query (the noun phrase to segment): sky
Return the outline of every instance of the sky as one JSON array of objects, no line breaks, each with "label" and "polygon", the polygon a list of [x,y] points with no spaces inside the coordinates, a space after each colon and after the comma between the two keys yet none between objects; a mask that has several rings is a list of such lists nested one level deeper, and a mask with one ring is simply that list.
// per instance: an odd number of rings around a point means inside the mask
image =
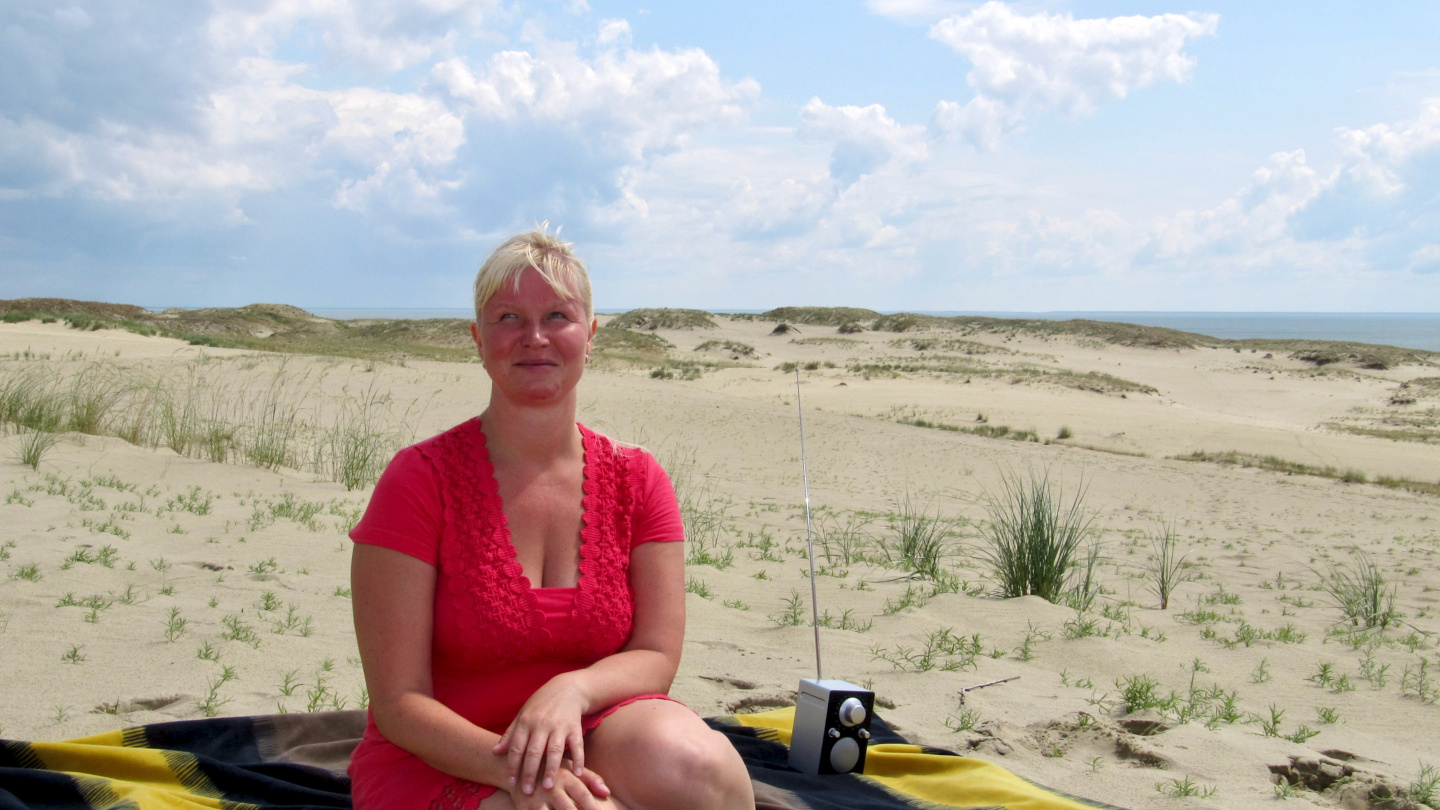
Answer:
[{"label": "sky", "polygon": [[462,0],[7,0],[0,8],[0,298],[49,296],[161,306],[233,306],[269,301],[321,308],[464,308],[476,267],[503,238],[546,222],[573,243],[592,273],[597,308],[763,309],[783,305],[848,305],[891,311],[1217,311],[1440,312],[1440,3],[1304,0],[1155,2],[895,0],[730,0],[726,3]]}]

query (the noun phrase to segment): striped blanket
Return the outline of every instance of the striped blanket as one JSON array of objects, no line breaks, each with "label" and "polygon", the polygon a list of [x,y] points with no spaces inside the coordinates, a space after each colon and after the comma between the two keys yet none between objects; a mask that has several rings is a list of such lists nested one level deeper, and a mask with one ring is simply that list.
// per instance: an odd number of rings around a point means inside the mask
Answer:
[{"label": "striped blanket", "polygon": [[[200,808],[302,810],[351,807],[344,768],[365,724],[363,711],[223,718],[157,724],[56,743],[0,742],[0,810],[120,810],[196,810]],[[828,810],[833,807],[866,810],[913,810],[917,808],[1008,808],[1012,810],[1093,810],[1112,806],[1061,795],[1024,780],[993,764],[935,749],[911,745],[875,717],[864,775],[808,776],[789,769],[787,752],[793,708],[706,721],[726,735],[745,759],[755,785],[757,808],[764,810]]]}]

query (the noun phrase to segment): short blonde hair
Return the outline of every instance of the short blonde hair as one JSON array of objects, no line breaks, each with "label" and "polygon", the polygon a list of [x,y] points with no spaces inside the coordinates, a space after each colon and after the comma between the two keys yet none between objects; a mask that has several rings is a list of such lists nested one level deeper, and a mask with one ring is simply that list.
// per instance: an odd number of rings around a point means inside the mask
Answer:
[{"label": "short blonde hair", "polygon": [[519,288],[521,275],[527,269],[535,269],[555,292],[565,300],[579,299],[585,308],[587,320],[593,318],[592,292],[588,273],[583,262],[573,253],[573,244],[559,239],[559,228],[554,235],[547,233],[548,222],[541,224],[537,230],[510,237],[495,249],[480,267],[474,282],[474,303],[477,323],[481,321],[483,308],[490,298],[508,282],[515,291]]}]

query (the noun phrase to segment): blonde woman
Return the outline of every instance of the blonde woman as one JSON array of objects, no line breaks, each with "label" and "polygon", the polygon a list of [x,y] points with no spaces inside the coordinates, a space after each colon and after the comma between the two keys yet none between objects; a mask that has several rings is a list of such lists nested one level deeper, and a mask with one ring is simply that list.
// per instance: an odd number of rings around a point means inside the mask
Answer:
[{"label": "blonde woman", "polygon": [[728,810],[754,807],[748,772],[731,745],[690,710],[665,696],[679,666],[684,631],[683,530],[673,488],[651,455],[616,443],[575,423],[577,391],[597,328],[588,275],[569,245],[542,229],[504,241],[484,263],[475,279],[474,343],[492,382],[488,405],[480,416],[398,453],[380,480],[353,538],[352,585],[356,631],[371,702],[368,727],[350,768],[356,810],[422,808],[598,810],[602,808]]}]

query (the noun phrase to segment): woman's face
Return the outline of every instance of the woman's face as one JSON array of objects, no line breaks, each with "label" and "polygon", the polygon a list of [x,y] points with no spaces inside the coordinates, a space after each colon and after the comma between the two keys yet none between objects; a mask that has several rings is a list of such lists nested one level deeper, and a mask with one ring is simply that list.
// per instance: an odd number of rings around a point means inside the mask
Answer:
[{"label": "woman's face", "polygon": [[518,290],[505,283],[483,306],[479,322],[471,328],[479,354],[494,385],[493,392],[521,405],[541,405],[553,403],[572,393],[580,379],[596,326],[596,321],[586,317],[585,306],[578,298],[564,299],[555,292],[537,271],[528,268],[521,274]]}]

